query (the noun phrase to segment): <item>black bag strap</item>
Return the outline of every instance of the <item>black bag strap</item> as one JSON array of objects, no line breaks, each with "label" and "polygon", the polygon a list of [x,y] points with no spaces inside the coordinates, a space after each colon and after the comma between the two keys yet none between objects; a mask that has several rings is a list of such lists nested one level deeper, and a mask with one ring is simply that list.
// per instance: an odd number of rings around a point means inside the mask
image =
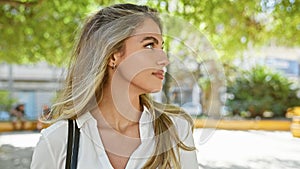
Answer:
[{"label": "black bag strap", "polygon": [[75,134],[74,131],[74,127],[73,120],[69,119],[68,122],[68,136],[67,149],[66,162],[65,169],[75,169],[77,168],[77,164],[78,154],[79,144],[80,132],[76,122],[75,120]]},{"label": "black bag strap", "polygon": [[72,158],[71,169],[76,169],[77,167],[78,154],[79,144],[80,132],[76,122],[75,120],[75,132],[73,148],[73,153]]},{"label": "black bag strap", "polygon": [[73,136],[73,122],[72,120],[68,120],[68,136],[67,149],[66,162],[65,169],[70,169],[71,160],[72,152]]}]

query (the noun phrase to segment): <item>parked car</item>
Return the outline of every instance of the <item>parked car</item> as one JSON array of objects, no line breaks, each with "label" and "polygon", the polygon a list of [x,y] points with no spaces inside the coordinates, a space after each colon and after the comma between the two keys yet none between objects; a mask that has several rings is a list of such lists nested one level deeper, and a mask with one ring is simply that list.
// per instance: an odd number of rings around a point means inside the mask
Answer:
[{"label": "parked car", "polygon": [[182,108],[188,113],[193,116],[197,116],[202,114],[202,107],[200,103],[186,102],[188,103],[184,103],[181,107]]}]

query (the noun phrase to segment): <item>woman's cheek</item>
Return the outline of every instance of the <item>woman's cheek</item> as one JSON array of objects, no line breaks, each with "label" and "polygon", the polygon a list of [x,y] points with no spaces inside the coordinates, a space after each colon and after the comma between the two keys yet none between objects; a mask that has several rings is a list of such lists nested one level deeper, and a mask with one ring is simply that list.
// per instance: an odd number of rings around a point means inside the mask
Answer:
[{"label": "woman's cheek", "polygon": [[164,57],[165,57],[165,53],[161,50],[153,49],[144,49],[146,50],[141,50],[137,52],[133,53],[125,58],[118,66],[117,68],[117,72],[129,81],[130,81],[138,74],[146,70],[151,70],[155,71],[163,68],[157,63]]}]

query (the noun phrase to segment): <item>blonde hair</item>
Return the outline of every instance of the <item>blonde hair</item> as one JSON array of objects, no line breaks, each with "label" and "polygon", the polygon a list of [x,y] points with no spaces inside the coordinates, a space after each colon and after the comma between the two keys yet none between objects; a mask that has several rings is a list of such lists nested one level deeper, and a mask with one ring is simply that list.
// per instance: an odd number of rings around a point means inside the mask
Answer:
[{"label": "blonde hair", "polygon": [[[123,47],[125,39],[129,37],[133,32],[146,18],[150,18],[157,23],[161,30],[161,24],[155,10],[146,6],[141,6],[130,4],[120,4],[107,7],[102,9],[88,19],[83,28],[70,62],[64,88],[59,95],[56,103],[52,106],[50,115],[51,119],[47,119],[48,122],[54,122],[63,119],[75,118],[88,111],[96,107],[102,98],[102,88],[108,79],[108,64],[109,60],[114,53],[121,50]],[[154,154],[145,164],[144,168],[172,168],[180,168],[179,156],[178,152],[179,148],[190,151],[194,150],[194,147],[188,147],[179,139],[178,134],[169,115],[175,115],[186,118],[191,126],[193,122],[191,118],[179,108],[171,105],[164,105],[153,101],[146,93],[140,96],[141,104],[147,107],[150,111],[155,119],[153,123],[155,135],[156,148]],[[174,141],[178,147],[176,153],[173,148],[166,149],[166,147],[171,147]]]}]

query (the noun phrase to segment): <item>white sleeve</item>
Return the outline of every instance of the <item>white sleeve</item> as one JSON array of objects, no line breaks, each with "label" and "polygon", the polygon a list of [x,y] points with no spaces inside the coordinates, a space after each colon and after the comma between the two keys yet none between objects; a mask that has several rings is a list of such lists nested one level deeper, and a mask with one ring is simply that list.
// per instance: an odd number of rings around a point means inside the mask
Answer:
[{"label": "white sleeve", "polygon": [[31,165],[30,169],[54,169],[56,168],[55,163],[54,156],[49,144],[43,135],[42,135],[34,150],[32,158]]}]

